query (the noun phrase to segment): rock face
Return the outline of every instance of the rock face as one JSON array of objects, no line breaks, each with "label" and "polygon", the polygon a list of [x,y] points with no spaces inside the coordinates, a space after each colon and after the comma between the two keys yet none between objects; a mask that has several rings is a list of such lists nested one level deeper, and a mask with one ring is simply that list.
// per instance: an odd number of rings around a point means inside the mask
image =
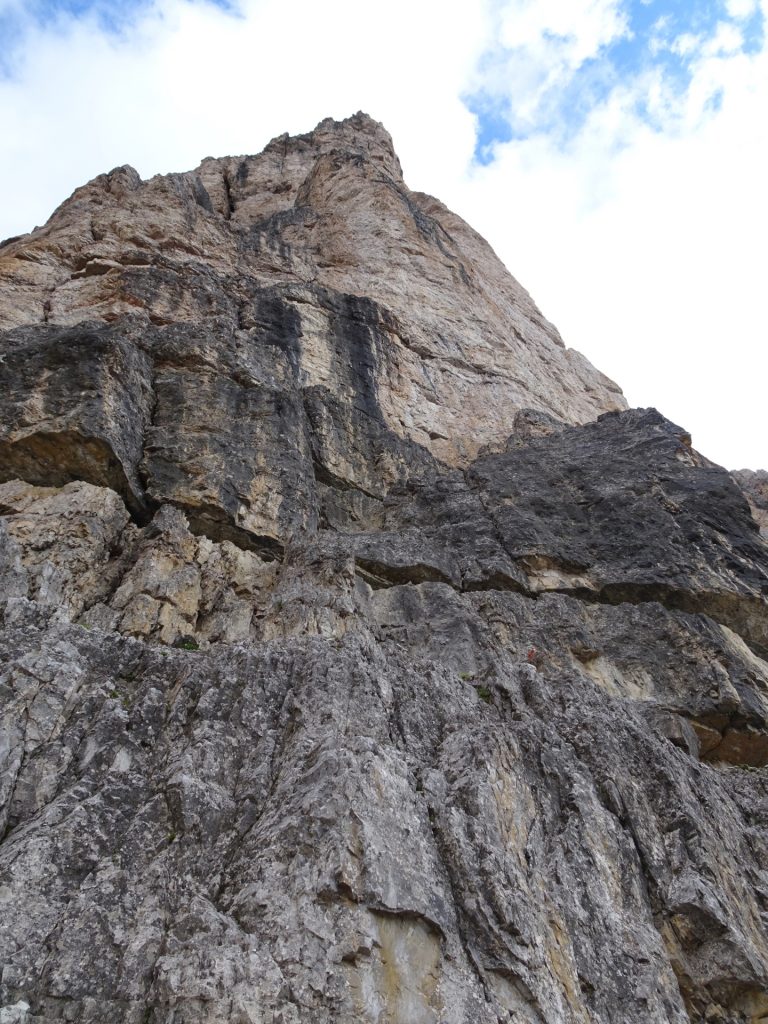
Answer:
[{"label": "rock face", "polygon": [[[616,388],[566,348],[480,238],[434,200],[407,192],[387,134],[362,114],[295,139],[279,138],[258,157],[204,161],[197,172],[143,181],[125,167],[80,189],[42,229],[3,247],[0,510],[0,1022],[89,1024],[479,1024],[756,1023],[768,1017],[768,549],[736,480],[692,449],[689,435],[653,410],[627,410]],[[760,488],[738,475],[758,511]]]},{"label": "rock face", "polygon": [[[414,440],[445,462],[466,464],[484,444],[504,442],[514,410],[530,406],[572,423],[588,422],[602,412],[626,407],[619,388],[568,348],[482,238],[435,199],[406,189],[390,137],[382,127],[361,113],[341,123],[326,120],[307,136],[277,138],[259,156],[205,160],[195,172],[156,177],[144,183],[131,167],[119,168],[75,191],[44,227],[0,247],[0,328],[45,324],[68,328],[93,319],[121,325],[127,315],[143,325],[175,325],[164,346],[159,402],[176,400],[228,377],[229,393],[208,407],[210,416],[226,412],[221,403],[242,401],[238,389],[263,392],[251,417],[261,420],[266,388],[283,386],[286,372],[305,389],[328,390],[347,408],[353,393],[375,392],[382,421],[401,438]],[[105,377],[113,368],[105,352],[101,361],[83,371]],[[32,436],[33,423],[25,422],[19,439]],[[271,422],[276,430],[286,426],[278,414]]]},{"label": "rock face", "polygon": [[768,472],[764,470],[757,471],[741,470],[732,474],[743,490],[750,504],[753,516],[759,526],[763,537],[768,537]]}]

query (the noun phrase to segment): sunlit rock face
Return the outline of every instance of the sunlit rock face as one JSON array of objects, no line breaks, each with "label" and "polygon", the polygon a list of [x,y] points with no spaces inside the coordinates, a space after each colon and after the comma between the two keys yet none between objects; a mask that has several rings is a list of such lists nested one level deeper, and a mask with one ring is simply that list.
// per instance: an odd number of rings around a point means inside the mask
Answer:
[{"label": "sunlit rock face", "polygon": [[577,353],[564,347],[556,330],[475,232],[435,199],[407,189],[388,133],[364,114],[341,123],[326,120],[307,136],[277,138],[258,156],[204,160],[197,171],[156,177],[144,183],[129,166],[97,177],[62,204],[45,227],[0,248],[0,327],[46,323],[68,328],[89,319],[112,323],[130,314],[147,324],[195,326],[200,346],[183,346],[184,360],[174,368],[195,377],[216,372],[227,357],[247,376],[252,349],[273,348],[270,370],[290,373],[302,388],[324,388],[348,403],[360,382],[376,401],[384,422],[398,437],[415,440],[445,462],[465,465],[484,444],[504,441],[515,410],[530,406],[572,423],[590,421],[603,412],[626,407],[620,390]]},{"label": "sunlit rock face", "polygon": [[760,526],[762,475],[729,474],[692,449],[690,436],[654,410],[627,410],[619,389],[567,348],[481,238],[434,199],[407,190],[388,134],[365,115],[273,141],[260,156],[203,161],[198,171],[143,181],[128,167],[93,180],[59,208],[46,226],[0,247],[0,960],[0,1022],[114,1024],[518,1024],[756,1023],[768,1017],[768,551]]}]

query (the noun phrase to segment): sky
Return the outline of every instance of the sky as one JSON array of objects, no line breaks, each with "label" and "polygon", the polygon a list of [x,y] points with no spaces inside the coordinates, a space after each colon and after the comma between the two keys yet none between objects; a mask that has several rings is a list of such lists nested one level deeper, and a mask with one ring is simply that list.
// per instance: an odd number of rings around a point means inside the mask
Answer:
[{"label": "sky", "polygon": [[275,135],[310,131],[321,119],[366,111],[390,130],[410,188],[434,194],[481,232],[570,345],[622,385],[630,405],[655,407],[692,433],[695,448],[727,468],[768,468],[765,410],[768,385],[768,333],[763,305],[768,231],[768,51],[766,39],[767,0],[387,0],[132,0],[0,0],[0,238],[31,230],[81,183],[117,165],[131,163],[142,176],[191,169],[205,156],[256,153]]}]

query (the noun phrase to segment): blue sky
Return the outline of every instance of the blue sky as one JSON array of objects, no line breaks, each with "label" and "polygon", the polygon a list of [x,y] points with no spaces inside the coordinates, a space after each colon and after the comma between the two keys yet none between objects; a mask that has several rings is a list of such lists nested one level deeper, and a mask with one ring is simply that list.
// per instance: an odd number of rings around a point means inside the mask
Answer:
[{"label": "blue sky", "polygon": [[[497,39],[477,58],[473,85],[461,98],[476,120],[475,160],[485,165],[493,161],[496,145],[542,133],[557,135],[565,142],[579,132],[590,112],[608,99],[613,91],[644,76],[655,75],[672,99],[689,89],[697,56],[727,25],[740,35],[739,48],[746,54],[758,52],[765,43],[764,15],[758,4],[739,0],[614,0],[615,29],[594,51],[573,59],[568,49],[573,34],[558,28],[556,12],[548,26],[544,18],[534,53],[527,38],[522,44]],[[35,28],[64,32],[72,23],[82,19],[119,38],[129,33],[143,15],[157,6],[157,0],[9,0],[0,0],[0,73],[11,78],[18,69],[18,59],[29,33]],[[539,74],[534,70],[528,85],[541,91],[532,109],[522,114],[506,88],[505,71],[516,66],[537,67]],[[243,0],[185,0],[190,4],[215,7],[237,18],[244,10]],[[650,125],[663,128],[641,89],[635,96],[636,110]],[[547,50],[551,60],[562,62],[561,73],[547,86],[545,79],[551,68],[546,61]],[[716,108],[723,98],[716,93],[709,98],[709,105]],[[510,4],[495,0],[497,17]]]},{"label": "blue sky", "polygon": [[135,0],[128,4],[115,0],[29,0],[17,2],[7,0],[4,4],[0,2],[0,73],[9,78],[19,73],[19,58],[23,56],[25,43],[34,29],[41,27],[54,30],[75,19],[91,19],[107,32],[118,32],[131,24],[139,12],[149,4],[152,0]]},{"label": "blue sky", "polygon": [[[580,131],[591,112],[609,99],[612,93],[633,81],[647,81],[647,87],[638,89],[634,97],[636,113],[657,130],[664,130],[663,115],[649,101],[648,90],[662,88],[670,104],[684,95],[690,86],[701,52],[720,43],[752,55],[764,46],[764,15],[757,5],[728,4],[723,0],[632,0],[614,5],[617,15],[614,31],[591,52],[575,58],[571,51],[572,34],[558,31],[556,15],[549,26],[542,20],[539,37],[517,45],[513,37],[506,46],[499,42],[480,56],[476,88],[464,94],[464,101],[477,119],[476,159],[484,165],[493,162],[496,145],[544,133],[558,136],[564,144]],[[539,93],[537,102],[521,116],[515,97],[504,88],[516,66],[533,68],[529,83]],[[718,108],[723,94],[714,92],[701,112]],[[560,62],[560,73],[551,76],[552,65]],[[542,60],[548,50],[551,61]]]},{"label": "blue sky", "polygon": [[134,20],[142,7],[146,7],[152,0],[133,0],[128,4],[119,0],[27,0],[23,3],[7,3],[2,11],[3,29],[13,31],[17,40],[21,39],[23,35],[33,24],[53,26],[61,23],[63,19],[88,17],[96,19],[106,30],[115,31]]},{"label": "blue sky", "polygon": [[[0,74],[13,75],[18,68],[18,56],[30,34],[38,27],[64,33],[73,21],[89,21],[105,32],[119,37],[130,32],[140,19],[156,5],[154,0],[0,0],[0,39],[3,45],[0,49]],[[236,0],[192,0],[192,2],[203,2],[232,13],[236,12]]]},{"label": "blue sky", "polygon": [[768,468],[768,443],[763,414],[768,373],[768,331],[763,308],[765,243],[768,232],[768,51],[764,40],[768,0],[389,0],[386,5],[344,0],[0,0],[0,238],[31,230],[80,184],[117,165],[131,163],[143,177],[195,167],[204,156],[259,152],[274,135],[308,131],[321,120],[365,110],[390,129],[410,187],[436,195],[482,233],[571,345],[621,384],[633,405],[654,405],[690,430],[699,449],[724,465]]}]

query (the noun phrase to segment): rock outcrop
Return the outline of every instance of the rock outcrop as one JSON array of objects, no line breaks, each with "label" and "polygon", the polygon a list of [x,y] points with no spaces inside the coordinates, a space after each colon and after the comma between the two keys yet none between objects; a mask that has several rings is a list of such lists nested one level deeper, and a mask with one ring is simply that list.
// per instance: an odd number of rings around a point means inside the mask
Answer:
[{"label": "rock outcrop", "polygon": [[[407,192],[387,133],[360,114],[298,138],[278,138],[258,157],[205,161],[196,172],[142,181],[126,167],[79,189],[45,227],[1,249],[0,614],[0,1021],[4,1023],[430,1024],[711,1022],[753,1024],[768,1018],[768,548],[737,480],[694,450],[689,436],[654,410],[627,410],[618,389],[567,348],[480,238],[433,199]],[[735,474],[759,511],[756,480]]]},{"label": "rock outcrop", "polygon": [[750,504],[753,516],[759,526],[763,537],[768,538],[768,471],[762,470],[757,471],[741,470],[732,474],[744,492]]},{"label": "rock outcrop", "polygon": [[[381,126],[361,113],[341,123],[326,120],[307,136],[276,138],[259,156],[204,160],[197,171],[156,177],[144,183],[131,167],[118,168],[77,190],[42,228],[0,247],[0,328],[45,324],[68,328],[93,319],[114,323],[131,314],[145,324],[195,327],[198,342],[190,346],[183,328],[167,343],[162,393],[174,402],[188,383],[201,386],[219,369],[228,376],[231,390],[269,386],[258,374],[293,374],[304,388],[328,389],[345,402],[359,384],[374,383],[383,422],[400,437],[415,440],[445,462],[466,464],[484,444],[505,441],[512,411],[528,406],[578,424],[625,405],[620,389],[569,348],[481,238],[434,198],[406,189],[390,137]],[[93,371],[108,375],[116,367],[100,362]]]}]

